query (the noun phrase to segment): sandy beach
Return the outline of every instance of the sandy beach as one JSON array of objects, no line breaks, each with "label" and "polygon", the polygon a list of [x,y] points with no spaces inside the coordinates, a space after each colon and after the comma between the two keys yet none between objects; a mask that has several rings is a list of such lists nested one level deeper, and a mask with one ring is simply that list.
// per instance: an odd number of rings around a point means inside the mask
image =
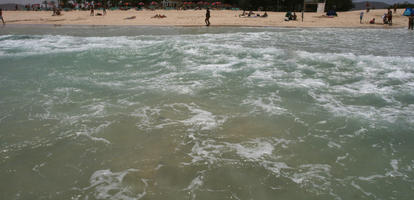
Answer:
[{"label": "sandy beach", "polygon": [[[192,10],[181,11],[173,10],[147,10],[139,11],[133,10],[123,11],[117,10],[115,11],[107,11],[107,15],[103,16],[90,16],[90,11],[71,11],[65,12],[60,16],[52,16],[52,11],[4,11],[3,14],[7,24],[40,24],[63,25],[142,25],[165,26],[205,26],[204,22],[205,10],[198,11]],[[407,27],[408,19],[407,17],[402,16],[403,10],[401,9],[394,14],[392,26],[382,24],[382,16],[387,10],[373,10],[365,14],[362,25],[359,21],[359,15],[360,11],[338,12],[338,17],[330,18],[318,13],[305,13],[304,21],[302,23],[301,13],[297,13],[298,17],[298,21],[284,21],[284,17],[285,13],[279,12],[268,12],[269,17],[265,18],[255,17],[246,18],[238,17],[243,11],[214,10],[210,11],[212,16],[210,20],[213,26],[251,26],[264,27],[268,26],[275,27],[337,27],[360,28],[396,28]],[[157,14],[162,14],[168,17],[161,19],[150,18]],[[369,24],[369,19],[376,18],[376,24]],[[134,20],[126,18],[135,16]],[[98,11],[94,13],[102,13],[102,11]],[[264,12],[258,12],[260,15]]]}]

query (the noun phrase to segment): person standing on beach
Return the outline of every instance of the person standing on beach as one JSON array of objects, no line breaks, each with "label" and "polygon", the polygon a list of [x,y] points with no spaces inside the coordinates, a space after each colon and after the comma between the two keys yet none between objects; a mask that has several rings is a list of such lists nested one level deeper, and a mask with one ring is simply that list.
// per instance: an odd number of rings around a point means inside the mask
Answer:
[{"label": "person standing on beach", "polygon": [[360,14],[360,24],[362,24],[363,17],[364,15],[364,13],[363,10]]},{"label": "person standing on beach", "polygon": [[95,6],[91,5],[90,10],[90,16],[94,16],[94,7]]},{"label": "person standing on beach", "polygon": [[210,16],[210,12],[209,8],[207,8],[206,15],[206,19],[205,20],[206,26],[210,26],[210,20],[209,22]]},{"label": "person standing on beach", "polygon": [[0,18],[2,21],[3,25],[5,25],[5,21],[4,21],[2,13],[2,9],[0,7]]},{"label": "person standing on beach", "polygon": [[391,9],[388,9],[388,15],[387,13],[388,21],[388,22],[391,27],[392,23],[392,16],[393,18]]},{"label": "person standing on beach", "polygon": [[413,30],[414,24],[414,14],[413,12],[409,18],[408,27],[409,30]]}]

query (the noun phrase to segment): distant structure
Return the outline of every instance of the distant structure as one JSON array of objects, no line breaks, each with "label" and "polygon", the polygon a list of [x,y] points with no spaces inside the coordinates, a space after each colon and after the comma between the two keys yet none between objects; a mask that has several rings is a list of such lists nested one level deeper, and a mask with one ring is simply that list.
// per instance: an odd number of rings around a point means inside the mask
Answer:
[{"label": "distant structure", "polygon": [[325,11],[326,0],[304,0],[304,9],[306,12],[307,8],[314,7],[316,7],[316,12],[319,13],[324,13]]},{"label": "distant structure", "polygon": [[[38,7],[48,7],[52,5],[52,3],[53,1],[55,5],[58,5],[58,0],[0,0],[0,8],[4,9],[5,10],[15,10],[17,4],[18,9],[22,9],[26,7],[24,6],[30,6],[34,5]],[[46,1],[46,5],[45,3]]]},{"label": "distant structure", "polygon": [[172,0],[162,0],[161,5],[162,3],[163,8],[176,8],[181,2],[182,1]]}]

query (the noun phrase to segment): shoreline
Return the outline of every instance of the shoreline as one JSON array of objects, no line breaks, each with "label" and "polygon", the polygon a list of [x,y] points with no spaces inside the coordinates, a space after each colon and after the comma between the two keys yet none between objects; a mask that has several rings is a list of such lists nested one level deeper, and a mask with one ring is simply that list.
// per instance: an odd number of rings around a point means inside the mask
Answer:
[{"label": "shoreline", "polygon": [[[2,11],[6,24],[3,28],[9,25],[26,25],[79,26],[140,26],[163,27],[205,27],[204,20],[205,10],[188,10],[184,11],[170,10],[154,10],[134,11],[136,10],[120,11],[107,11],[107,16],[89,16],[89,11],[73,11],[63,12],[63,16],[51,16],[51,11]],[[237,17],[242,11],[218,10],[213,10],[211,19],[212,27],[248,27],[263,28],[267,27],[286,28],[344,28],[395,29],[407,27],[408,22],[408,18],[400,15],[404,12],[400,9],[393,17],[393,26],[385,25],[380,23],[372,24],[366,22],[373,17],[378,22],[385,10],[374,10],[365,14],[364,23],[359,23],[359,11],[338,12],[338,17],[331,18],[324,16],[320,13],[305,13],[304,21],[302,22],[300,13],[297,13],[298,17],[298,21],[284,21],[284,13],[280,12],[268,12],[269,16],[265,18],[257,17]],[[156,14],[165,14],[168,18],[160,19],[150,18]],[[125,19],[129,17],[136,17],[133,19]],[[258,12],[257,13],[262,14],[265,12]]]}]

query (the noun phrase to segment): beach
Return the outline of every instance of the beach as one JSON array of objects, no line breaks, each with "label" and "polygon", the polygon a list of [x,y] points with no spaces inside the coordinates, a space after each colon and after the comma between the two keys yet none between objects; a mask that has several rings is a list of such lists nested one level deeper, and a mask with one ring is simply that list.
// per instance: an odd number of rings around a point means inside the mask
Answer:
[{"label": "beach", "polygon": [[[204,26],[205,10],[153,10],[148,10],[138,11],[134,10],[122,11],[119,10],[113,11],[108,10],[106,16],[90,16],[90,11],[63,11],[61,16],[52,16],[52,11],[4,11],[4,17],[7,24],[40,24],[63,25],[133,25],[156,26]],[[254,17],[238,17],[243,11],[215,10],[211,10],[211,20],[212,26],[238,26],[261,27],[321,27],[366,28],[396,28],[407,27],[408,21],[407,17],[402,16],[403,11],[401,8],[393,17],[393,25],[391,26],[382,24],[382,16],[387,10],[372,10],[365,14],[362,25],[359,21],[359,15],[361,11],[338,12],[338,17],[327,17],[320,13],[305,13],[304,21],[302,23],[301,13],[296,13],[298,17],[298,21],[284,21],[285,13],[279,12],[268,12],[268,18]],[[164,19],[150,18],[157,14],[167,15]],[[376,18],[376,24],[368,24],[372,18]],[[265,12],[255,12],[261,15]],[[94,13],[103,13],[99,10]],[[134,16],[134,19],[125,19]]]}]

